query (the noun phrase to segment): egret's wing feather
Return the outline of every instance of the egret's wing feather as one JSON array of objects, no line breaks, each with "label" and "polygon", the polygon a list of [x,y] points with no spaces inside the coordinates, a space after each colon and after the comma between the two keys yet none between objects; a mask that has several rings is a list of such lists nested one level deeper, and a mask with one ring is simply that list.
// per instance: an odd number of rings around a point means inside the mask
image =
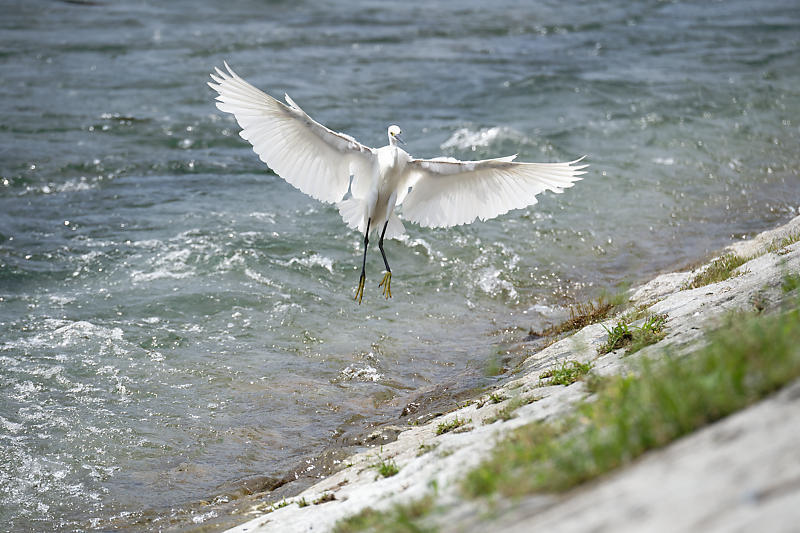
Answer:
[{"label": "egret's wing feather", "polygon": [[219,93],[216,106],[222,111],[232,113],[242,128],[240,135],[251,143],[258,156],[282,178],[305,193],[321,201],[334,203],[340,201],[348,191],[351,174],[359,181],[369,181],[377,159],[373,149],[361,144],[350,136],[332,131],[312,119],[286,95],[287,106],[256,88],[237,75],[226,63],[227,73],[218,69],[211,76],[215,83],[209,83],[210,87]]},{"label": "egret's wing feather", "polygon": [[410,190],[403,203],[403,217],[426,227],[446,227],[473,222],[476,218],[483,220],[494,218],[511,210],[525,207],[536,203],[536,196],[547,189],[558,193],[571,186],[585,173],[581,170],[589,165],[577,165],[583,158],[567,163],[533,163],[513,162],[514,156],[478,161],[459,161],[451,158],[425,159],[413,159],[408,166]]}]

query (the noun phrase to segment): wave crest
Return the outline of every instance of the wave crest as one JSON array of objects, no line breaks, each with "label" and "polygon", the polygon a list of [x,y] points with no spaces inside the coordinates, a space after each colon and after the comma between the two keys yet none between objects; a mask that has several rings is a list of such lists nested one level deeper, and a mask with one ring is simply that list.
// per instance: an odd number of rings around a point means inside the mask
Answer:
[{"label": "wave crest", "polygon": [[506,126],[493,126],[495,127],[483,128],[476,131],[469,128],[461,128],[455,131],[440,147],[443,151],[478,151],[487,148],[498,150],[502,148],[511,148],[512,151],[518,151],[519,144],[531,144],[530,139],[520,132]]}]

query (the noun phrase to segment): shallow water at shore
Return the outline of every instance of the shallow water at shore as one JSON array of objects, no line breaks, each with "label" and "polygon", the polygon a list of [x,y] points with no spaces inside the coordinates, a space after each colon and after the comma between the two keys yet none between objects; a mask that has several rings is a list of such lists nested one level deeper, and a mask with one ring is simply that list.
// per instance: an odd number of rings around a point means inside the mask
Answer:
[{"label": "shallow water at shore", "polygon": [[[737,3],[703,6],[659,2],[514,5],[461,2],[458,6],[355,3],[345,11],[333,3],[170,3],[166,4],[32,3],[8,7],[2,21],[0,159],[0,492],[0,514],[12,530],[190,526],[218,519],[202,506],[253,475],[281,478],[321,451],[374,424],[396,420],[407,403],[433,390],[444,396],[492,382],[487,375],[507,341],[556,319],[562,306],[690,261],[796,214],[800,199],[797,111],[800,107],[800,10],[793,2]],[[409,235],[387,245],[395,297],[386,303],[378,290],[380,255],[370,254],[364,304],[353,304],[362,239],[343,225],[335,209],[306,198],[263,167],[230,120],[215,109],[207,73],[225,59],[249,81],[277,96],[286,91],[315,118],[372,146],[384,144],[386,124],[401,124],[412,155],[476,158],[519,153],[519,160],[558,161],[588,154],[590,174],[563,195],[544,194],[538,205],[483,223],[442,231],[408,226]]]}]

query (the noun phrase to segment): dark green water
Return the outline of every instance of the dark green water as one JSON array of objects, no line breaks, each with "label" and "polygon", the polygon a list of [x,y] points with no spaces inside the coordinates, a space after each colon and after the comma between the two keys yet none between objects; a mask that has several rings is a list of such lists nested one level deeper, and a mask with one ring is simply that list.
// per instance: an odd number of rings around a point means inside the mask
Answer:
[{"label": "dark green water", "polygon": [[[795,216],[800,204],[800,7],[794,1],[695,3],[602,1],[581,3],[535,2],[384,3],[380,2],[4,2],[0,23],[0,515],[10,530],[154,529],[226,522],[223,500],[245,478],[308,470],[306,460],[376,422],[396,421],[405,404],[439,386],[455,392],[492,381],[484,375],[504,343],[560,317],[564,305],[696,260],[713,250]],[[518,153],[520,160],[560,161],[588,153],[589,175],[564,195],[544,195],[536,207],[507,214],[497,220],[446,230],[410,229],[407,238],[386,245],[394,272],[392,301],[379,296],[380,255],[370,255],[364,305],[353,304],[362,238],[344,226],[335,209],[305,197],[264,168],[228,117],[215,110],[207,74],[225,60],[252,83],[279,97],[285,90],[315,118],[372,146],[384,145],[387,124],[400,124],[412,155],[480,158]]]}]

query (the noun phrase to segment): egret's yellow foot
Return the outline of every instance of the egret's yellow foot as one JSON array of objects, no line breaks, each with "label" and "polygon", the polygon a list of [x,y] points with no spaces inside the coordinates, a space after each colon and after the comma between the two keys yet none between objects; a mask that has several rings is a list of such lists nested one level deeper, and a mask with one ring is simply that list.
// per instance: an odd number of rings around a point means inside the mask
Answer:
[{"label": "egret's yellow foot", "polygon": [[379,285],[379,288],[383,286],[383,294],[387,300],[388,299],[391,298],[391,291],[390,287],[391,279],[392,274],[391,271],[386,271],[384,275],[383,279]]},{"label": "egret's yellow foot", "polygon": [[355,301],[356,299],[360,305],[361,302],[363,297],[365,284],[365,275],[362,271],[357,289],[355,297]]}]

